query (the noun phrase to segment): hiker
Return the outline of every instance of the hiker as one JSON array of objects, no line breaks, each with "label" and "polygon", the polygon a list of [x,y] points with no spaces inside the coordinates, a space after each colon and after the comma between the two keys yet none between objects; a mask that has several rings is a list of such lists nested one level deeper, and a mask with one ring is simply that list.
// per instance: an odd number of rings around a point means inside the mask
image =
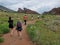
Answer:
[{"label": "hiker", "polygon": [[39,20],[39,15],[37,17]]},{"label": "hiker", "polygon": [[21,39],[22,37],[22,32],[21,34],[22,29],[22,25],[19,18],[18,19],[16,26],[17,33],[19,38]]},{"label": "hiker", "polygon": [[24,23],[26,26],[27,20],[27,15],[26,15],[22,18],[24,18]]},{"label": "hiker", "polygon": [[32,22],[34,18],[32,17],[34,16],[31,16]]},{"label": "hiker", "polygon": [[10,34],[12,37],[13,29],[13,21],[10,16],[8,21],[9,25]]}]

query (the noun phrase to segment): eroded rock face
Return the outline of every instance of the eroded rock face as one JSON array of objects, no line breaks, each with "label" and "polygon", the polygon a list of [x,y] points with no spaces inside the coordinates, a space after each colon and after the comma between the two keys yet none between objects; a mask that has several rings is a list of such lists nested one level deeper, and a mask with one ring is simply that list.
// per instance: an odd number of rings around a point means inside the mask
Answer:
[{"label": "eroded rock face", "polygon": [[55,8],[50,11],[50,13],[58,15],[60,15],[60,6],[59,8]]},{"label": "eroded rock face", "polygon": [[31,14],[40,14],[35,11],[25,8],[24,9],[18,8],[18,12],[22,13]]},{"label": "eroded rock face", "polygon": [[26,8],[24,8],[24,12],[28,14],[39,14],[37,12]]},{"label": "eroded rock face", "polygon": [[23,13],[23,9],[19,8],[18,7],[18,12]]},{"label": "eroded rock face", "polygon": [[60,15],[60,7],[58,8],[54,8],[48,12],[44,12],[43,14],[49,14]]}]

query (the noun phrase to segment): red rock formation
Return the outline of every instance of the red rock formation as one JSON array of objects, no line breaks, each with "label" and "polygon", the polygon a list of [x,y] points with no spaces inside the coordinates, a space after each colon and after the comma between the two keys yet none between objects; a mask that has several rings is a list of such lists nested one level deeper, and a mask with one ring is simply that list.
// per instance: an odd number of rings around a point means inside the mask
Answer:
[{"label": "red rock formation", "polygon": [[39,14],[37,12],[26,8],[24,8],[24,12],[27,14]]},{"label": "red rock formation", "polygon": [[23,10],[20,8],[18,8],[18,12],[22,13],[31,14],[40,14],[35,11],[25,8]]},{"label": "red rock formation", "polygon": [[60,7],[58,8],[53,8],[51,11],[47,12],[42,13],[44,14],[49,14],[60,15]]},{"label": "red rock formation", "polygon": [[60,15],[60,8],[55,8],[51,10],[50,13],[58,15]]},{"label": "red rock formation", "polygon": [[18,7],[18,12],[23,13],[23,9],[19,8]]}]

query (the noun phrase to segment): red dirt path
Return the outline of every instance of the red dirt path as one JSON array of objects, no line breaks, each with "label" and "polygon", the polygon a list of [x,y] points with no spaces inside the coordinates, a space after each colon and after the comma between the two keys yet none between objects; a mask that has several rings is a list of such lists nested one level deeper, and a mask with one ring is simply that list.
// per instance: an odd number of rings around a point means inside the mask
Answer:
[{"label": "red dirt path", "polygon": [[[26,27],[23,23],[22,26],[23,24],[22,36],[22,40],[18,40],[20,39],[18,38],[16,30],[14,30],[14,34],[11,38],[10,33],[6,34],[2,37],[4,37],[4,42],[0,44],[1,45],[33,45],[33,44],[28,35],[26,31]],[[35,23],[30,21],[27,23],[30,24]],[[14,27],[14,29],[15,29],[15,28]]]}]

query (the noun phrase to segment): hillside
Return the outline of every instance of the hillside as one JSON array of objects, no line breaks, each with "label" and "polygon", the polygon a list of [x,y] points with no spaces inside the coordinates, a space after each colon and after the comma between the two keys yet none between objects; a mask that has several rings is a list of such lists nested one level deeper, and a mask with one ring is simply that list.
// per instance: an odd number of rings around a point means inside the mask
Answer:
[{"label": "hillside", "polygon": [[0,11],[9,12],[14,12],[14,11],[5,7],[1,5],[0,6]]},{"label": "hillside", "polygon": [[44,12],[43,14],[49,14],[60,15],[60,7],[56,8],[54,8],[48,12]]}]

